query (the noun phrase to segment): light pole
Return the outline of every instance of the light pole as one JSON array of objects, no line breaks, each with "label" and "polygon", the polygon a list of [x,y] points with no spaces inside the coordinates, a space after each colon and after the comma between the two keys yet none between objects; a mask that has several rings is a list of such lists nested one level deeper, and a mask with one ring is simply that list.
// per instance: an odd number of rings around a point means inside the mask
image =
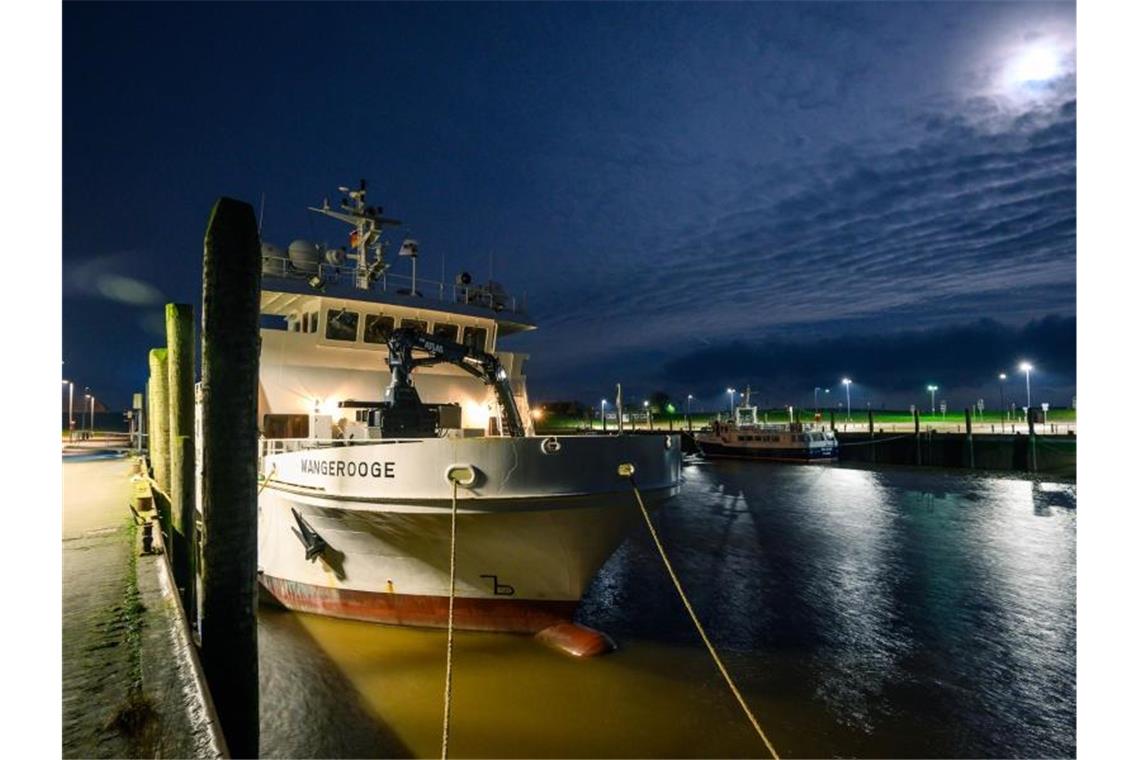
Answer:
[{"label": "light pole", "polygon": [[690,432],[692,428],[691,425],[691,402],[693,398],[693,394],[688,394],[686,400],[686,425]]},{"label": "light pole", "polygon": [[733,416],[734,408],[734,400],[735,388],[729,388],[725,390],[730,396],[730,415],[729,413],[730,420]]},{"label": "light pole", "polygon": [[818,386],[814,388],[814,400],[815,414],[818,415],[819,411],[818,392],[822,389]]},{"label": "light pole", "polygon": [[94,410],[95,398],[92,394],[90,397],[90,422],[89,431],[93,436],[94,428]]},{"label": "light pole", "polygon": [[934,385],[928,385],[927,388],[931,395],[931,409],[932,417],[935,413],[935,393],[938,389],[938,386]]},{"label": "light pole", "polygon": [[81,416],[79,428],[81,432],[86,426],[86,417],[87,401],[90,397],[90,394],[86,392],[90,389],[86,387],[84,389],[84,402],[81,411]]},{"label": "light pole", "polygon": [[1002,419],[1002,430],[1004,434],[1004,424],[1007,414],[1004,398],[1004,384],[1007,378],[1007,374],[1003,372],[999,374],[1000,385],[999,386],[1001,399]]},{"label": "light pole", "polygon": [[851,420],[850,414],[851,410],[850,391],[850,387],[852,382],[849,378],[843,378],[841,382],[845,386],[846,390],[847,408],[847,421],[850,422]]},{"label": "light pole", "polygon": [[1030,384],[1030,373],[1033,369],[1032,364],[1022,361],[1018,368],[1025,373],[1026,380],[1027,402],[1026,407],[1031,409]]},{"label": "light pole", "polygon": [[69,441],[73,438],[75,423],[73,409],[74,385],[72,381],[63,380],[63,383],[67,384],[69,388],[69,414],[68,418],[69,424]]},{"label": "light pole", "polygon": [[603,398],[601,401],[601,407],[602,429],[603,433],[605,433],[607,429],[605,412],[606,400]]},{"label": "light pole", "polygon": [[647,429],[652,431],[652,422],[651,413],[648,400],[643,400],[643,407],[645,410],[647,421]]}]

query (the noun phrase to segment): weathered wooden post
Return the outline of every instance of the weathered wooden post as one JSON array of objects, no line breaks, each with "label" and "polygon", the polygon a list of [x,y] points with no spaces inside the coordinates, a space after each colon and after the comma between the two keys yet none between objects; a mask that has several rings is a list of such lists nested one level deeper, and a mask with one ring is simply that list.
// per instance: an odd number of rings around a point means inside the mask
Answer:
[{"label": "weathered wooden post", "polygon": [[974,442],[972,430],[972,414],[971,410],[968,406],[965,410],[966,437],[968,452],[969,469],[975,469],[975,461]]},{"label": "weathered wooden post", "polygon": [[916,407],[913,412],[914,428],[914,432],[916,445],[915,452],[915,462],[916,466],[921,466],[922,462],[921,451],[921,437],[919,413]]},{"label": "weathered wooden post", "polygon": [[1028,424],[1028,456],[1029,472],[1037,472],[1036,439],[1034,414],[1032,408],[1027,408],[1026,412],[1026,416]]},{"label": "weathered wooden post", "polygon": [[176,582],[181,591],[185,610],[194,610],[193,596],[194,496],[194,374],[193,307],[188,304],[166,304],[166,325],[168,360],[169,434],[170,438],[171,498],[171,541],[174,550],[171,559]]},{"label": "weathered wooden post", "polygon": [[876,452],[873,411],[868,408],[868,426],[870,437],[870,459],[871,463],[876,463]]},{"label": "weathered wooden post", "polygon": [[169,494],[171,485],[170,480],[169,394],[168,353],[166,348],[156,348],[150,350],[148,359],[150,374],[148,382],[148,401],[151,423],[148,451],[154,478],[160,492],[155,494],[155,501],[164,533],[169,538],[171,529]]},{"label": "weathered wooden post", "polygon": [[260,247],[254,210],[249,204],[221,197],[212,210],[204,242],[202,322],[202,512],[202,585],[201,618],[202,660],[229,748],[234,757],[257,757],[259,746],[258,662],[256,616],[257,483],[258,431],[256,421],[259,356]]}]

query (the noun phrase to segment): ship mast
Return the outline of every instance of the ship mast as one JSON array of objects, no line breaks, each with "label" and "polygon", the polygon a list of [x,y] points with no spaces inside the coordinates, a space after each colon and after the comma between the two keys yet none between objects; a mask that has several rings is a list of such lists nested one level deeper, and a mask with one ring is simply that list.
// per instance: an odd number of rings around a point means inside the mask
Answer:
[{"label": "ship mast", "polygon": [[358,188],[354,190],[344,186],[337,188],[345,196],[341,198],[339,211],[330,206],[329,199],[325,198],[321,207],[309,207],[310,210],[352,225],[354,229],[349,235],[349,258],[356,260],[355,286],[361,289],[367,289],[391,266],[384,261],[385,243],[379,239],[384,226],[399,226],[400,220],[383,216],[383,208],[376,206],[369,206],[366,202],[367,182],[361,178]]}]

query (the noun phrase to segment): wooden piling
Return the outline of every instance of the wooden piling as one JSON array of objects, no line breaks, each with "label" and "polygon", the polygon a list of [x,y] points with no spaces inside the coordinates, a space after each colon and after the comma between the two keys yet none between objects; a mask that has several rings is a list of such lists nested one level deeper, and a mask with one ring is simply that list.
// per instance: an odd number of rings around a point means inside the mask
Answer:
[{"label": "wooden piling", "polygon": [[872,410],[868,409],[868,424],[870,443],[870,460],[873,465],[876,461],[876,448],[874,440],[875,435],[874,430],[874,419]]},{"label": "wooden piling", "polygon": [[169,387],[168,368],[168,353],[166,348],[156,348],[150,350],[148,358],[150,374],[148,381],[148,404],[151,423],[148,441],[148,452],[154,479],[161,493],[155,493],[155,500],[164,535],[170,536],[171,527],[169,495],[170,491]]},{"label": "wooden piling", "polygon": [[168,358],[169,430],[170,439],[172,556],[171,561],[176,583],[181,590],[185,610],[194,609],[193,593],[194,517],[194,449],[192,437],[194,433],[194,347],[193,308],[188,304],[166,304],[166,327]]},{"label": "wooden piling", "polygon": [[1036,439],[1034,413],[1032,408],[1026,410],[1026,416],[1028,424],[1028,456],[1029,472],[1037,472]]},{"label": "wooden piling", "polygon": [[922,462],[921,451],[921,442],[920,419],[917,407],[913,413],[915,442],[916,443],[915,454],[915,462],[916,466],[921,466]]},{"label": "wooden piling", "polygon": [[966,440],[967,442],[969,469],[975,469],[975,461],[974,442],[972,430],[972,411],[968,406],[965,410]]},{"label": "wooden piling", "polygon": [[256,617],[257,483],[258,431],[256,419],[259,357],[260,246],[254,210],[249,204],[221,197],[213,208],[204,240],[202,326],[202,513],[201,622],[202,660],[229,748],[235,757],[257,757],[259,741],[258,665]]}]

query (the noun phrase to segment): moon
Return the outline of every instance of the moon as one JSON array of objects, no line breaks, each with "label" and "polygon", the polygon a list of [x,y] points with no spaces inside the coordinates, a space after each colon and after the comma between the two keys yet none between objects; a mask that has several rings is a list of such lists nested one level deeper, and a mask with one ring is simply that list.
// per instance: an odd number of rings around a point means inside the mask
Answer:
[{"label": "moon", "polygon": [[1042,42],[1025,47],[1013,55],[1006,67],[1004,77],[1007,87],[1013,89],[1048,83],[1064,73],[1061,51],[1054,45],[1046,42]]}]

